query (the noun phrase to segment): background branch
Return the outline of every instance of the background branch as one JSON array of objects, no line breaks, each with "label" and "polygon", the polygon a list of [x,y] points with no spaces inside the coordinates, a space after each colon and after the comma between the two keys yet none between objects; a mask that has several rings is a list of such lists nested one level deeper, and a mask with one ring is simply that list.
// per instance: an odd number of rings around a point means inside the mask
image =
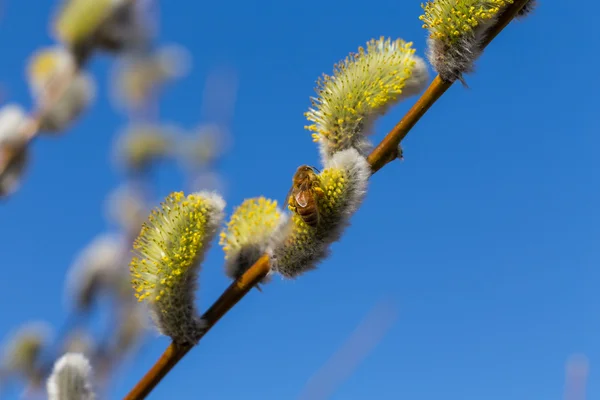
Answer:
[{"label": "background branch", "polygon": [[[82,51],[78,49],[69,49],[75,60],[75,68],[70,67],[57,73],[50,81],[45,88],[46,94],[43,96],[44,100],[32,114],[32,116],[26,123],[23,128],[22,133],[24,144],[22,148],[0,148],[0,176],[4,173],[14,159],[24,151],[38,135],[42,121],[47,114],[64,95],[67,91],[73,79],[79,71],[85,66],[92,54],[93,48],[88,51]],[[134,0],[125,0],[124,4],[136,2]],[[106,16],[105,20],[109,20],[113,14]],[[103,24],[101,23],[96,30],[100,30]]]}]

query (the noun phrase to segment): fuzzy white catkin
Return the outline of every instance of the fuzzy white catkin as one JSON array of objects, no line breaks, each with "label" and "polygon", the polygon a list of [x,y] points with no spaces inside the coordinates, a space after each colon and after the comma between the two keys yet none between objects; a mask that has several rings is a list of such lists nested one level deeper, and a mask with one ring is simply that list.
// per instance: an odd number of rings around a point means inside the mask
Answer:
[{"label": "fuzzy white catkin", "polygon": [[52,373],[47,382],[47,388],[49,400],[95,400],[96,398],[92,388],[91,379],[91,367],[88,360],[82,354],[76,353],[67,353],[58,360],[55,364]]}]

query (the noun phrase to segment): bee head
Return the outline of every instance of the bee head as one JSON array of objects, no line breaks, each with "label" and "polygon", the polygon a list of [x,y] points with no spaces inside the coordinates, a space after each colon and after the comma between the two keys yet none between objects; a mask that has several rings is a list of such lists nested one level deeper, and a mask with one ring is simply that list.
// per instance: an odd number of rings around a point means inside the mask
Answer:
[{"label": "bee head", "polygon": [[320,174],[320,172],[317,168],[307,165],[303,165],[298,168],[296,172],[296,176],[307,176],[313,174]]}]

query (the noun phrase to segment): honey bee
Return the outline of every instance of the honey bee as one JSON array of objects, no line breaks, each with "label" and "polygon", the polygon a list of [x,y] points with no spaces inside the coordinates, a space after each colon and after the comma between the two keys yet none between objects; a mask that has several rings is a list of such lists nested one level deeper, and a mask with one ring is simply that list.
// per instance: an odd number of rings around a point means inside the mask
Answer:
[{"label": "honey bee", "polygon": [[320,196],[323,192],[319,185],[319,180],[318,176],[319,172],[316,168],[306,165],[304,165],[298,168],[292,179],[293,183],[287,197],[288,206],[294,212],[298,214],[307,225],[314,228],[319,224],[320,220],[319,210],[316,196]]}]

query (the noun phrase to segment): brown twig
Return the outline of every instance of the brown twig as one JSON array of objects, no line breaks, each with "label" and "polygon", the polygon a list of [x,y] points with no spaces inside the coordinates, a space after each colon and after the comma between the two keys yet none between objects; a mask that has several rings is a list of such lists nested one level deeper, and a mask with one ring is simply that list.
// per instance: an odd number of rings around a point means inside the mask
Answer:
[{"label": "brown twig", "polygon": [[[439,99],[452,84],[452,82],[444,82],[438,75],[418,100],[402,119],[388,134],[369,156],[368,161],[374,173],[393,160],[400,142],[433,104]],[[269,257],[264,255],[237,280],[231,284],[213,305],[206,312],[203,317],[207,323],[207,328],[205,333],[254,287],[269,273]],[[194,345],[188,345],[182,346],[171,343],[157,362],[124,398],[124,400],[140,400],[146,397],[162,379]],[[500,33],[529,0],[515,0],[513,4],[509,5],[499,18],[497,22],[488,32],[482,44],[484,48]]]},{"label": "brown twig", "polygon": [[[240,300],[269,273],[270,267],[268,256],[264,255],[245,273],[237,280],[232,283],[209,309],[202,316],[207,325],[204,335]],[[162,379],[193,346],[192,344],[180,345],[171,343],[159,359],[154,365],[127,395],[124,400],[142,399],[146,397]]]}]

